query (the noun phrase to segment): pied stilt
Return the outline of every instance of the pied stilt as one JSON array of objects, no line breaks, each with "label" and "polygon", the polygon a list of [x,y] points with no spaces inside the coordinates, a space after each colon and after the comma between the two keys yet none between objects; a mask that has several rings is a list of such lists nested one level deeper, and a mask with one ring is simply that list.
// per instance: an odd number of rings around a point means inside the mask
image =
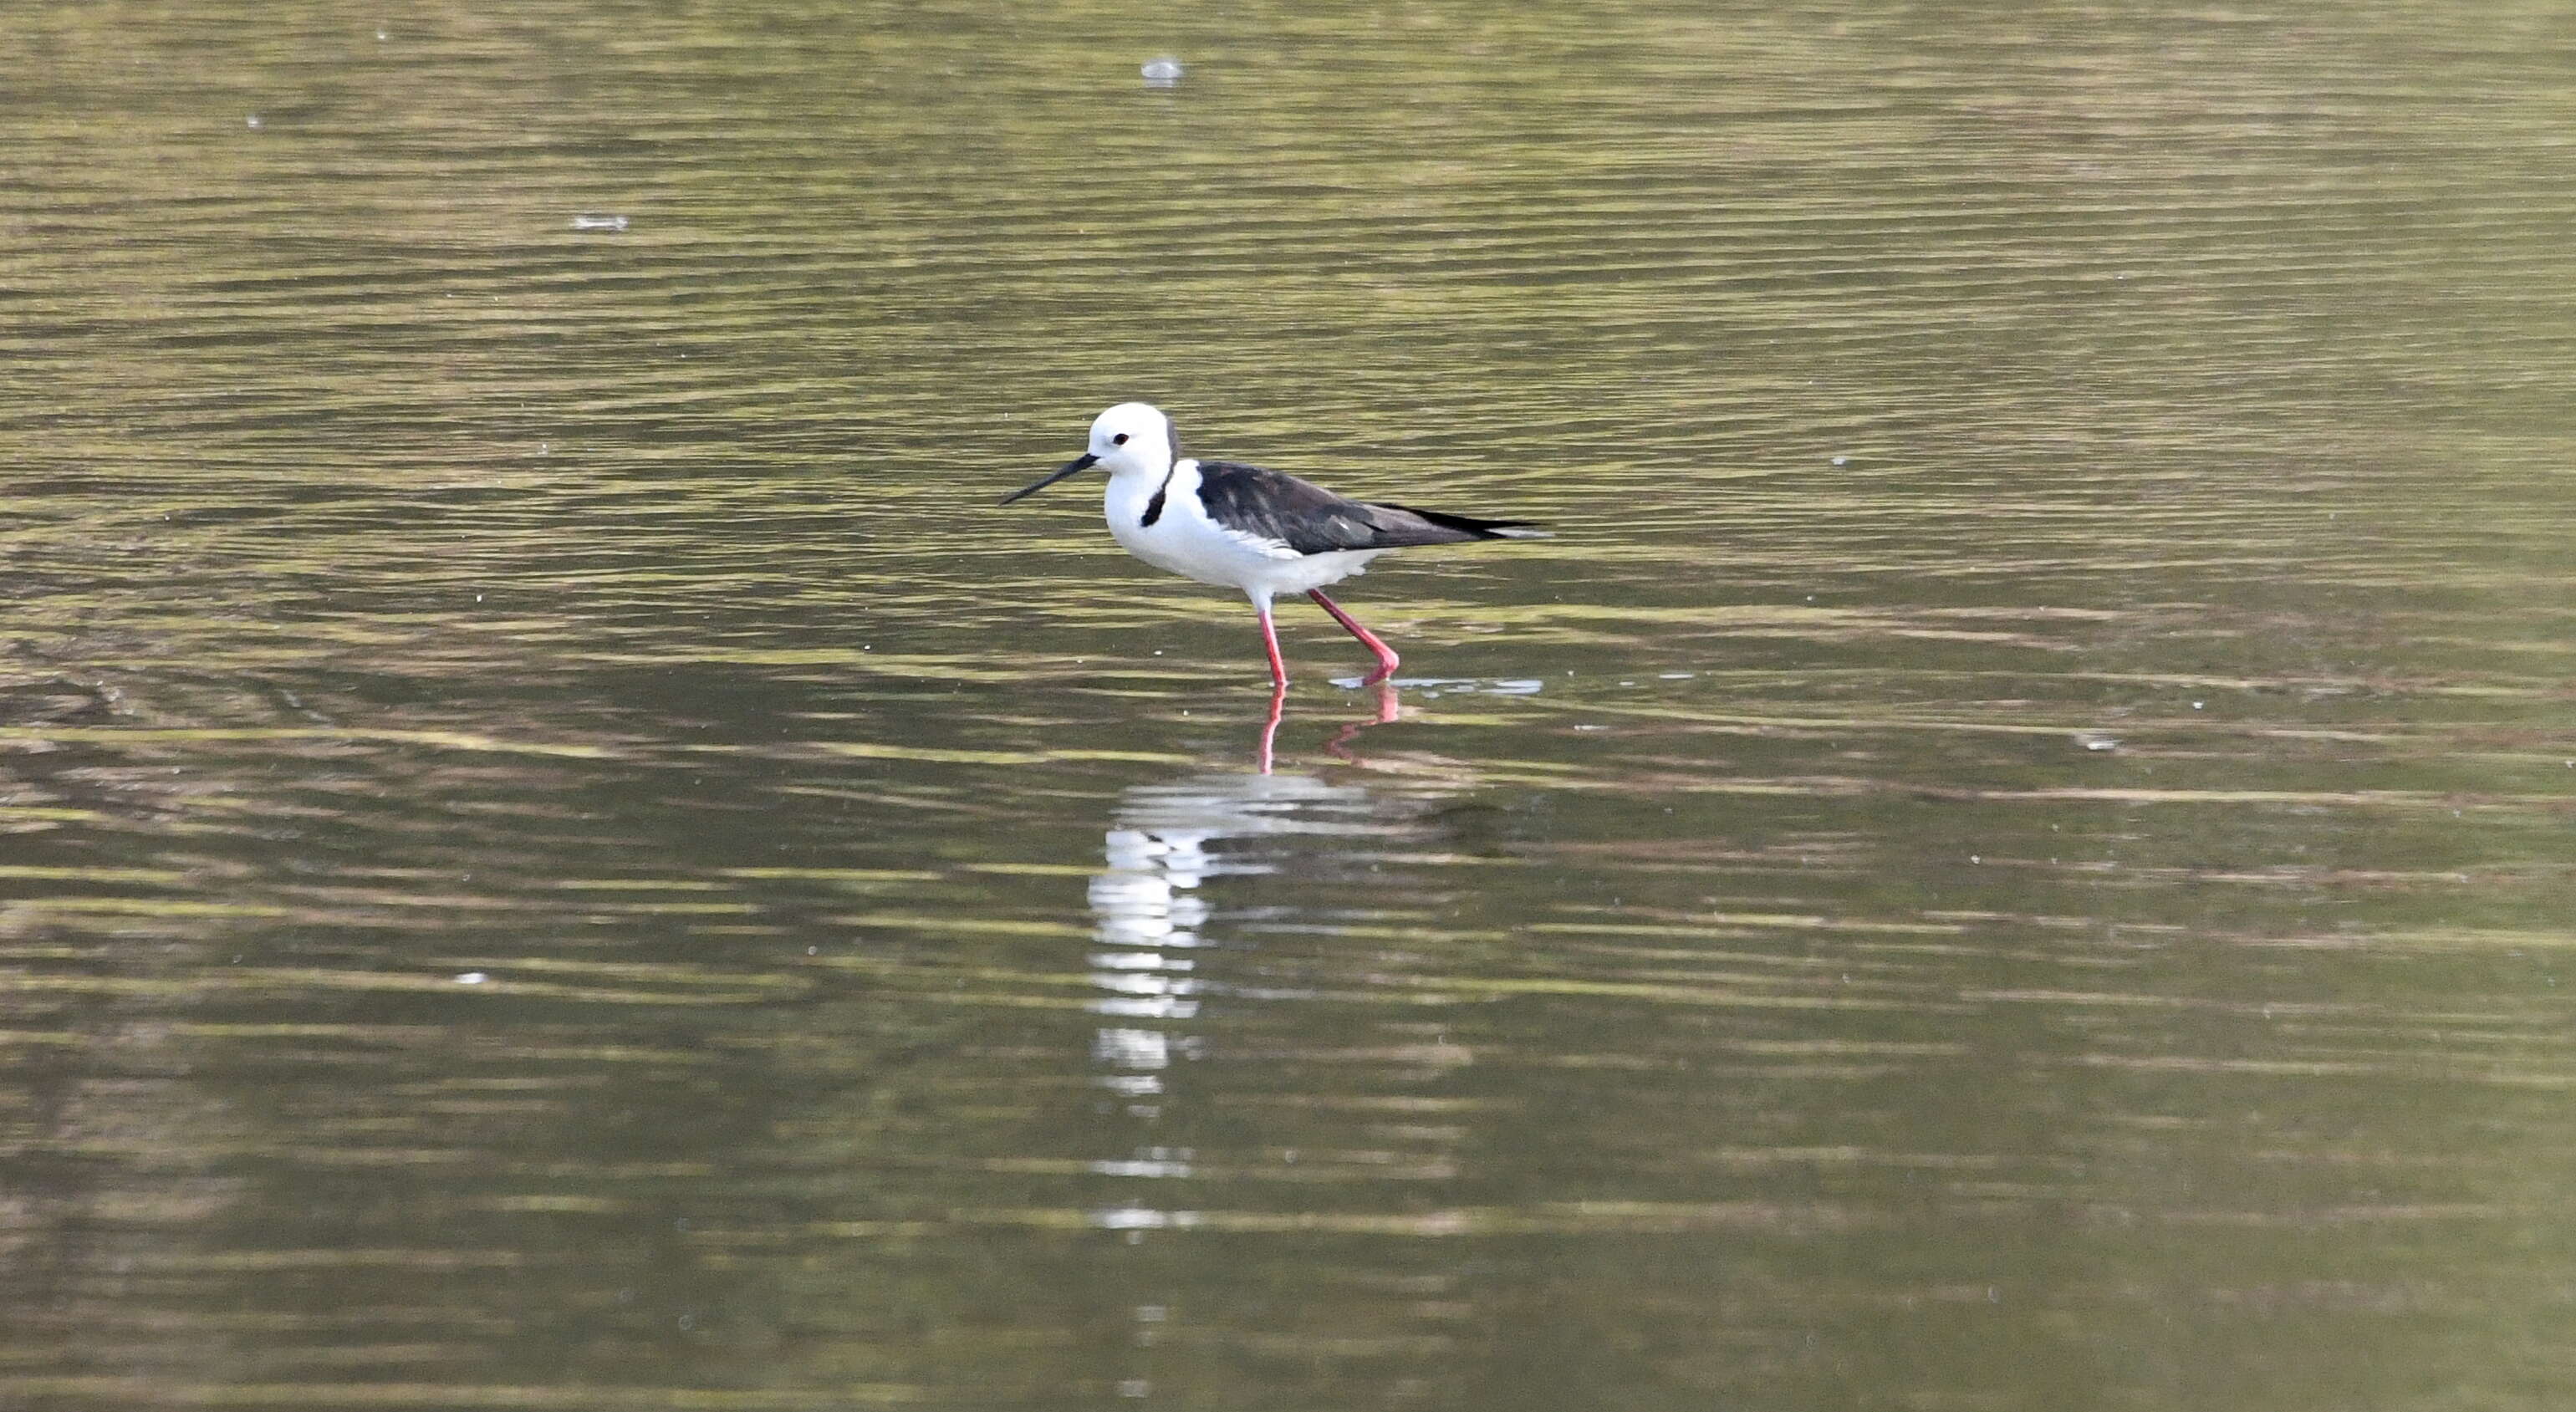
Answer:
[{"label": "pied stilt", "polygon": [[1386,681],[1400,663],[1396,653],[1321,591],[1321,587],[1360,573],[1376,555],[1395,548],[1480,540],[1545,537],[1526,522],[1483,519],[1347,499],[1288,474],[1250,465],[1183,457],[1170,419],[1149,403],[1131,402],[1108,408],[1093,422],[1087,451],[1043,479],[1003,498],[1006,505],[1095,465],[1110,472],[1104,509],[1113,537],[1138,559],[1200,582],[1240,589],[1259,615],[1275,690],[1284,691],[1288,681],[1272,620],[1272,599],[1282,593],[1304,593],[1375,655],[1378,665],[1362,685]]}]

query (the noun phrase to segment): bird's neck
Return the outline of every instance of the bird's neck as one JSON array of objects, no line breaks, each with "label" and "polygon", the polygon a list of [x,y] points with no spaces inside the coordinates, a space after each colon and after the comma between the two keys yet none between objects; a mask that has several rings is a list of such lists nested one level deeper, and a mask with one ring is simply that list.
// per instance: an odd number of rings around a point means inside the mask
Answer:
[{"label": "bird's neck", "polygon": [[1185,492],[1194,481],[1192,477],[1174,472],[1191,470],[1194,464],[1185,460],[1176,467],[1120,469],[1109,477],[1104,498],[1104,510],[1113,525],[1144,527],[1144,520],[1150,516],[1159,521],[1172,493]]},{"label": "bird's neck", "polygon": [[1149,491],[1163,485],[1177,465],[1193,464],[1186,462],[1165,462],[1159,465],[1145,464],[1122,466],[1110,472],[1110,481],[1114,484],[1146,486]]}]

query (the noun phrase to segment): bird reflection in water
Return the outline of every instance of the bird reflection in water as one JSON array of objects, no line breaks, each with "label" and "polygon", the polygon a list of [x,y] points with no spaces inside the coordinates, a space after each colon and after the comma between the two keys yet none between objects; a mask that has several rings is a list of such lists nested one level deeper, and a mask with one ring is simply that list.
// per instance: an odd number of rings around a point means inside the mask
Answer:
[{"label": "bird reflection in water", "polygon": [[[1405,781],[1394,785],[1333,783],[1307,773],[1270,774],[1266,731],[1261,773],[1209,773],[1127,788],[1104,835],[1104,862],[1086,890],[1094,927],[1086,966],[1091,984],[1090,1082],[1097,1096],[1094,1133],[1104,1145],[1088,1168],[1124,1189],[1086,1211],[1090,1226],[1138,1244],[1158,1233],[1198,1229],[1211,1191],[1232,1203],[1267,1200],[1271,1182],[1258,1179],[1283,1141],[1293,1154],[1296,1139],[1271,1132],[1246,1109],[1231,1124],[1252,1126],[1238,1145],[1202,1154],[1195,1142],[1172,1133],[1208,1133],[1210,1109],[1270,1087],[1258,1055],[1307,1022],[1283,1017],[1280,1007],[1317,1004],[1318,990],[1302,982],[1297,955],[1263,956],[1262,937],[1278,927],[1309,938],[1341,917],[1340,887],[1256,885],[1265,876],[1298,884],[1360,876],[1443,831],[1437,812],[1456,791],[1446,781]],[[1167,1337],[1179,1300],[1161,1263],[1131,1269],[1139,1284],[1119,1298],[1130,1314],[1123,1395],[1150,1396],[1151,1348]],[[1393,719],[1392,689],[1381,693],[1380,719]]]},{"label": "bird reflection in water", "polygon": [[[1086,959],[1098,995],[1089,1004],[1095,1013],[1115,1019],[1162,1024],[1195,1019],[1206,983],[1197,964],[1211,910],[1200,889],[1214,878],[1348,867],[1352,845],[1417,833],[1421,825],[1383,817],[1385,802],[1364,786],[1332,784],[1309,774],[1213,774],[1129,789],[1104,840],[1105,865],[1087,888],[1097,948]],[[1114,1072],[1099,1083],[1128,1100],[1130,1117],[1157,1117],[1162,1073],[1195,1053],[1196,1040],[1175,1037],[1167,1028],[1105,1027],[1095,1034],[1093,1057]],[[1303,991],[1261,991],[1267,999],[1297,999]],[[1407,799],[1406,814],[1420,807]]]},{"label": "bird reflection in water", "polygon": [[[1394,682],[1389,679],[1375,682],[1374,716],[1344,724],[1323,748],[1329,754],[1351,765],[1364,763],[1351,751],[1351,744],[1361,732],[1373,726],[1393,723],[1400,717],[1401,709]],[[1256,768],[1261,775],[1270,775],[1273,770],[1276,735],[1283,718],[1288,689],[1282,684],[1274,689],[1256,750]]]}]

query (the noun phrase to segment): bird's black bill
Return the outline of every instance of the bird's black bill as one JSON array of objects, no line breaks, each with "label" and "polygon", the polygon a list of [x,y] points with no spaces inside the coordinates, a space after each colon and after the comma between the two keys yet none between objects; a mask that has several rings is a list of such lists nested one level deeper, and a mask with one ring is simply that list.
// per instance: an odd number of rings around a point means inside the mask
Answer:
[{"label": "bird's black bill", "polygon": [[1089,468],[1096,464],[1098,457],[1087,452],[1039,481],[1003,497],[999,503],[1007,505],[1033,494],[1037,491]]}]

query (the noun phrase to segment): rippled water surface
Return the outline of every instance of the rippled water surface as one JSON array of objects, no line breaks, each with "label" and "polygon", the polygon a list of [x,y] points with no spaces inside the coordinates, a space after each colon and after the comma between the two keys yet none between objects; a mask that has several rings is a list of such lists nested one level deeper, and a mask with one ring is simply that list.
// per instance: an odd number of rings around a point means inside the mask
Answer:
[{"label": "rippled water surface", "polygon": [[[2576,1106],[2576,549],[2576,31],[2556,6],[1483,7],[1376,7],[13,6],[0,25],[0,1407],[1566,1409],[2564,1409],[2576,1395]],[[1342,595],[1407,658],[1391,701],[1353,685],[1368,659],[1305,604],[1282,609],[1294,686],[1259,774],[1269,697],[1250,610],[1118,552],[1088,481],[999,509],[1120,399],[1164,404],[1191,446],[1414,504],[1547,521],[1555,539],[1399,554]]]}]

